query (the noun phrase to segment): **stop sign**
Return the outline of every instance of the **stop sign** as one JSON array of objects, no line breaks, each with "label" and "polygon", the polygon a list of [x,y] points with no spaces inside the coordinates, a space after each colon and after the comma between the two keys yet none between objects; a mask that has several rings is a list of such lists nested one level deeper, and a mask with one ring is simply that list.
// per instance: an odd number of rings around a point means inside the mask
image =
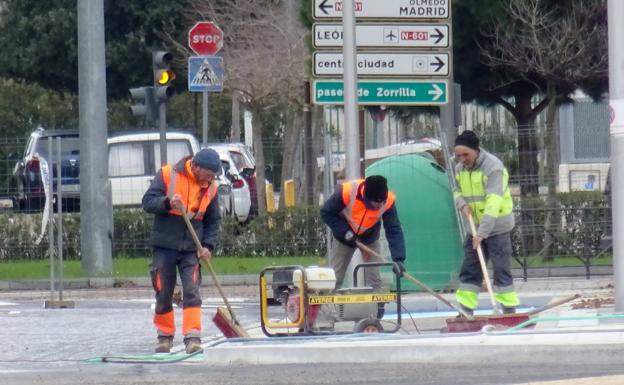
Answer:
[{"label": "stop sign", "polygon": [[198,22],[188,31],[189,39],[188,43],[190,48],[198,55],[214,55],[223,47],[223,32],[214,22]]}]

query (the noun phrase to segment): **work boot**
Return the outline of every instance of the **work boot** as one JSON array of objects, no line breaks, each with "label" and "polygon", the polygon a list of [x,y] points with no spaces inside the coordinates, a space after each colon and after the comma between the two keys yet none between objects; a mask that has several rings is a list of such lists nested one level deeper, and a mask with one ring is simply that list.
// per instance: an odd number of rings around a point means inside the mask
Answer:
[{"label": "work boot", "polygon": [[199,351],[203,351],[200,338],[196,337],[188,337],[184,339],[185,346],[185,350],[187,354],[191,354]]},{"label": "work boot", "polygon": [[155,350],[156,353],[169,353],[173,345],[173,337],[171,336],[159,336],[158,338],[158,342],[157,346]]},{"label": "work boot", "polygon": [[512,314],[516,313],[516,308],[514,307],[504,307],[503,305],[503,314]]}]

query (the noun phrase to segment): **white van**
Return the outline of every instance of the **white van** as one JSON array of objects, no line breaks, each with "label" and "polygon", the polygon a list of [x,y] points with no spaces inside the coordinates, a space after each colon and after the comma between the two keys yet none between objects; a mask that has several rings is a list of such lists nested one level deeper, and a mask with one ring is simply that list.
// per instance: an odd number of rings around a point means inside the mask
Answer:
[{"label": "white van", "polygon": [[[109,168],[109,179],[111,183],[113,206],[140,206],[145,192],[149,187],[161,165],[160,156],[160,136],[159,132],[150,131],[118,134],[108,139]],[[194,154],[199,151],[200,147],[198,140],[191,133],[171,131],[166,133],[167,141],[167,159],[169,163],[174,163],[186,156]],[[231,215],[232,207],[230,194],[232,185],[223,172],[217,178],[219,186],[219,200],[222,216]]]},{"label": "white van", "polygon": [[[140,205],[143,196],[161,165],[160,156],[160,137],[158,132],[138,132],[134,133],[127,133],[113,136],[108,139],[109,167],[109,178],[111,182],[112,194],[112,201],[114,206]],[[171,164],[186,156],[191,155],[199,151],[199,145],[197,139],[192,134],[177,132],[167,132],[167,159]]]}]

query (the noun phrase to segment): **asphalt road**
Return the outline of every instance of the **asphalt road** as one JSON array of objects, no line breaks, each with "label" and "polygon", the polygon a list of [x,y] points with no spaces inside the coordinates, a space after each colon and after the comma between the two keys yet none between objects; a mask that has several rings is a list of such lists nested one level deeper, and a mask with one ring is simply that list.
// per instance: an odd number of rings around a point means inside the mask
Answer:
[{"label": "asphalt road", "polygon": [[[304,365],[218,366],[206,363],[199,357],[176,363],[163,364],[127,363],[88,363],[87,359],[94,357],[127,355],[151,353],[156,340],[152,324],[152,300],[148,294],[145,298],[87,299],[77,300],[75,309],[44,309],[42,300],[13,298],[0,300],[0,338],[3,348],[0,353],[0,384],[70,385],[75,384],[157,384],[177,385],[192,384],[356,384],[360,385],[429,384],[434,385],[457,384],[507,385],[549,380],[574,379],[603,375],[624,374],[624,366],[616,364],[622,355],[611,357],[587,356],[575,363],[561,363],[557,358],[539,365],[516,365],[512,356],[507,363],[494,365],[487,362],[477,366],[467,366],[460,363],[435,365],[418,363],[410,364],[391,364],[321,365],[312,363]],[[245,325],[258,323],[258,303],[255,297],[230,297],[237,315]],[[204,296],[204,342],[219,333],[209,319],[220,302],[217,297]],[[405,300],[406,307],[411,310],[422,304]],[[602,385],[621,383],[602,379]],[[181,338],[177,338],[176,348],[181,349]]]},{"label": "asphalt road", "polygon": [[[434,385],[491,385],[524,384],[537,381],[573,379],[562,384],[577,384],[580,378],[620,374],[624,374],[624,370],[616,365],[591,363],[559,366],[554,358],[553,362],[532,366],[517,366],[512,362],[506,365],[493,366],[486,363],[478,366],[450,365],[389,365],[371,364],[345,365],[336,364],[319,366],[312,363],[308,365],[282,365],[214,367],[201,363],[191,363],[148,365],[103,364],[99,365],[77,364],[67,364],[52,368],[17,368],[12,371],[1,371],[2,384],[19,385],[79,385],[95,384],[128,385],[191,385],[256,384],[285,385],[314,384],[392,385],[407,384]],[[621,384],[607,378],[596,382],[605,385]]]}]

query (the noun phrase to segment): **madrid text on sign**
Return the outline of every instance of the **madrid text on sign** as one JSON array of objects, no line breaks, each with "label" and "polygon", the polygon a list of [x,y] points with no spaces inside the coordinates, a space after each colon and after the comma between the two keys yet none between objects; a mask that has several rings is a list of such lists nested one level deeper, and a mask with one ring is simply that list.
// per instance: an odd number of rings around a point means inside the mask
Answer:
[{"label": "madrid text on sign", "polygon": [[[449,18],[449,6],[450,0],[355,0],[355,16],[360,19],[365,18],[402,18],[425,19],[444,19]],[[336,0],[314,0],[314,18],[318,19],[327,18],[340,18],[342,15],[342,1]]]}]

